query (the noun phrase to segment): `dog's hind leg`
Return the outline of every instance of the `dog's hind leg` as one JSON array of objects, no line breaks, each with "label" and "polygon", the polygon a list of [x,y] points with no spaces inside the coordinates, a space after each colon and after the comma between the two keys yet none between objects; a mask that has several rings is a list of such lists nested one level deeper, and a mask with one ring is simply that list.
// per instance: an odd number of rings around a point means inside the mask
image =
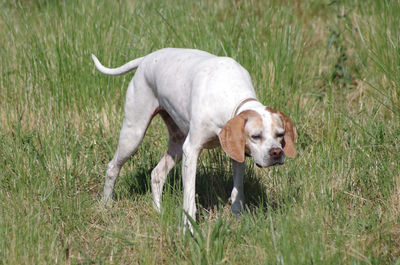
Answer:
[{"label": "dog's hind leg", "polygon": [[185,135],[181,132],[175,123],[169,115],[164,111],[160,111],[159,113],[163,119],[167,126],[170,137],[169,139],[168,150],[166,154],[162,158],[157,165],[153,170],[151,174],[151,180],[153,199],[153,206],[157,211],[161,212],[161,200],[163,188],[166,178],[170,170],[174,167],[175,163],[180,161],[182,158],[182,146],[185,139]]},{"label": "dog's hind leg", "polygon": [[158,102],[153,93],[147,86],[136,86],[134,80],[132,80],[128,87],[125,106],[125,116],[120,134],[118,146],[113,159],[109,162],[106,174],[102,202],[106,203],[111,200],[113,188],[121,168],[131,155],[135,153],[145,134],[147,127],[156,113],[156,110],[158,106]]}]

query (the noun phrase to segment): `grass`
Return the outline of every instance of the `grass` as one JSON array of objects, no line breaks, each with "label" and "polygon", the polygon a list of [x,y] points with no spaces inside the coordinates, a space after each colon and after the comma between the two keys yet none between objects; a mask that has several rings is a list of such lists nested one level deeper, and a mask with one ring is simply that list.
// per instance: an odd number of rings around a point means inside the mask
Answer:
[{"label": "grass", "polygon": [[[326,1],[218,1],[96,1],[0,0],[0,264],[161,264],[400,264],[400,58],[399,1]],[[132,74],[121,77],[108,77],[97,73],[89,55],[94,52],[106,66],[115,66],[163,47],[182,47],[202,49],[218,55],[232,57],[249,70],[260,100],[267,105],[286,112],[295,123],[299,132],[298,155],[280,167],[261,170],[248,161],[245,182],[247,210],[239,220],[231,215],[228,199],[232,185],[230,162],[220,150],[204,151],[199,162],[196,187],[199,214],[194,236],[180,234],[182,195],[180,164],[170,174],[164,191],[162,216],[152,209],[149,179],[151,171],[166,150],[167,132],[160,119],[154,120],[138,152],[123,168],[115,190],[113,207],[104,209],[99,204],[107,161],[112,158],[123,116],[124,93]]]}]

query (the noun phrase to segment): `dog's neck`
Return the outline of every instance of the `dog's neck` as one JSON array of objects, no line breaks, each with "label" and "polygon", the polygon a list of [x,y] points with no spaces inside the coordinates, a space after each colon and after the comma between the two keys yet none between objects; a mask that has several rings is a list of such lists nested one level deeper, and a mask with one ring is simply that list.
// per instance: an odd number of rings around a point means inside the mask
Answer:
[{"label": "dog's neck", "polygon": [[235,107],[231,117],[232,118],[244,111],[255,107],[264,106],[255,98],[247,98],[243,100]]}]

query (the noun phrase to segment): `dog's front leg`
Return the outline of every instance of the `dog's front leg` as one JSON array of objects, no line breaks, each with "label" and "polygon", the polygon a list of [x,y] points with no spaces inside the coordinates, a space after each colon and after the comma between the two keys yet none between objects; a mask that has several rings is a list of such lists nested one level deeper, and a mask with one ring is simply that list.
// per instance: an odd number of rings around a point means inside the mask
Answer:
[{"label": "dog's front leg", "polygon": [[245,171],[245,162],[240,163],[234,160],[232,160],[233,174],[233,189],[231,195],[231,200],[232,204],[231,208],[232,212],[236,215],[240,214],[242,210],[244,202],[243,182],[243,178]]},{"label": "dog's front leg", "polygon": [[183,187],[184,191],[183,200],[183,206],[184,214],[183,212],[184,228],[184,232],[187,224],[192,234],[193,232],[192,222],[188,220],[187,215],[191,217],[195,222],[196,218],[195,191],[196,169],[198,156],[199,156],[201,149],[197,147],[190,142],[190,138],[188,137],[183,145],[182,170]]}]

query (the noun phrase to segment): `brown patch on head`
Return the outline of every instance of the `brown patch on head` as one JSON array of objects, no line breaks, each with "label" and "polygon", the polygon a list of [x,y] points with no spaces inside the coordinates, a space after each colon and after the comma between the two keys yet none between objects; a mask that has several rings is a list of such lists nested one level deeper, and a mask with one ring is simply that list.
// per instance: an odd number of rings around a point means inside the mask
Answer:
[{"label": "brown patch on head", "polygon": [[266,107],[266,110],[272,113],[277,114],[280,116],[285,132],[283,141],[282,145],[285,155],[291,158],[295,156],[297,151],[296,152],[295,144],[297,140],[297,132],[295,127],[292,121],[283,113],[279,111]]},{"label": "brown patch on head", "polygon": [[275,128],[284,128],[282,122],[282,120],[275,115],[271,115],[271,117],[272,123],[271,121],[272,132],[275,132],[276,131]]},{"label": "brown patch on head", "polygon": [[246,110],[241,113],[228,121],[227,123],[218,135],[220,142],[222,148],[228,156],[238,162],[243,162],[245,157],[245,145],[247,136],[244,129],[245,125],[249,118],[255,118],[254,122],[257,124],[259,123],[262,127],[262,120],[260,116],[257,112],[250,110]]}]

